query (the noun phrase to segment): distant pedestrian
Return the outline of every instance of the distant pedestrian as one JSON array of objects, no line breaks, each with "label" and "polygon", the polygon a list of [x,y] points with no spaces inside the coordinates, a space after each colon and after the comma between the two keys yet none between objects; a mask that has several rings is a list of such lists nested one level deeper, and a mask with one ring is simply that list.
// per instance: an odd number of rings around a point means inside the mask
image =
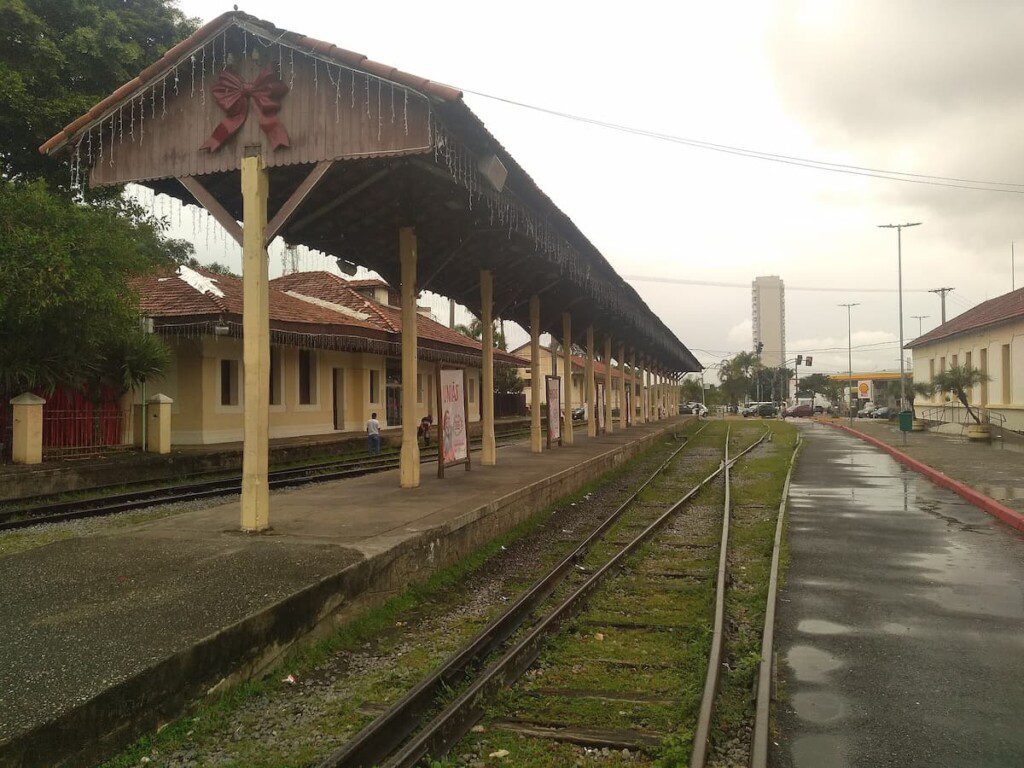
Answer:
[{"label": "distant pedestrian", "polygon": [[375,411],[366,423],[365,427],[367,435],[368,450],[371,455],[379,455],[381,446],[380,425]]},{"label": "distant pedestrian", "polygon": [[423,441],[423,447],[429,447],[430,443],[430,434],[432,427],[432,417],[428,414],[421,419],[418,429],[418,435]]}]

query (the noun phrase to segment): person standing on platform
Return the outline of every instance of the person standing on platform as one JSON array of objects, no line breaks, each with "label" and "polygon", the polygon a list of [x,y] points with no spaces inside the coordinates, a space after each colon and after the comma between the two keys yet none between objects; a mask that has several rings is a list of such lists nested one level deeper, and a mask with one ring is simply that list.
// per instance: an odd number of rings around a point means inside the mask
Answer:
[{"label": "person standing on platform", "polygon": [[420,422],[418,430],[418,435],[423,441],[423,448],[429,447],[430,443],[430,432],[432,428],[432,417],[429,415],[425,415]]},{"label": "person standing on platform", "polygon": [[368,450],[371,455],[378,455],[380,452],[381,441],[380,430],[380,424],[377,418],[376,412],[371,414],[371,418],[367,421],[365,426],[367,435]]}]

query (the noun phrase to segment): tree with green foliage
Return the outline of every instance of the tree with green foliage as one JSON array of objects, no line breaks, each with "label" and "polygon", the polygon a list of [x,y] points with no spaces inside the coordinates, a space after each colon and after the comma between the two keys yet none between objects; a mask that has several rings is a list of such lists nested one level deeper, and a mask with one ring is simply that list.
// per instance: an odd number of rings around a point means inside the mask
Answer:
[{"label": "tree with green foliage", "polygon": [[701,387],[701,380],[692,378],[684,378],[680,384],[681,390],[681,397],[684,402],[701,402],[703,394]]},{"label": "tree with green foliage", "polygon": [[816,373],[812,373],[799,380],[799,387],[798,396],[809,397],[819,394],[824,396],[830,390],[832,382],[826,374]]},{"label": "tree with green foliage", "polygon": [[990,377],[978,369],[965,365],[952,366],[945,371],[935,375],[931,383],[935,391],[952,393],[965,408],[970,417],[974,419],[976,423],[982,423],[980,417],[972,408],[969,402],[968,391],[979,385],[990,381]]},{"label": "tree with green foliage", "polygon": [[161,341],[143,331],[131,280],[159,266],[188,258],[187,244],[164,241],[158,224],[128,204],[117,200],[103,205],[84,205],[50,193],[41,181],[25,184],[0,180],[0,391],[15,393],[30,389],[53,390],[61,385],[96,393],[106,385],[121,391],[164,370],[168,354]]},{"label": "tree with green foliage", "polygon": [[[66,160],[42,156],[37,150],[41,144],[154,61],[197,28],[198,22],[185,16],[167,0],[0,0],[0,133],[4,138],[0,150],[0,172],[5,178],[17,180],[45,179],[52,190],[70,190],[70,175]],[[119,194],[120,187],[93,194],[106,198]]]}]

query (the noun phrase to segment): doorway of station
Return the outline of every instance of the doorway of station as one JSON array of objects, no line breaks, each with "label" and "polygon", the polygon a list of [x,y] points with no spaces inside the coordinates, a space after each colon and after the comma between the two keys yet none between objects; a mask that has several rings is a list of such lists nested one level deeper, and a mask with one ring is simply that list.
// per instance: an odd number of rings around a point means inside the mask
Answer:
[{"label": "doorway of station", "polygon": [[400,362],[388,360],[385,381],[385,402],[387,426],[400,426],[402,422],[402,399]]},{"label": "doorway of station", "polygon": [[340,368],[333,368],[332,378],[333,423],[335,431],[344,431],[345,427],[344,402],[344,369]]}]

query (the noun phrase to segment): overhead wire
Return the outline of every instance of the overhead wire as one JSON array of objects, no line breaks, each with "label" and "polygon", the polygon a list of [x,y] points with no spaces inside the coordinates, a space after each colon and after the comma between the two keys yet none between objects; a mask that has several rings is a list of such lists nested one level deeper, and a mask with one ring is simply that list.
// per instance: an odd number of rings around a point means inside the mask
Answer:
[{"label": "overhead wire", "polygon": [[1006,182],[899,171],[820,160],[764,151],[673,135],[570,113],[466,88],[460,88],[462,92],[501,103],[564,119],[625,133],[716,152],[827,171],[911,183],[983,191],[1024,194],[1024,183]]}]

